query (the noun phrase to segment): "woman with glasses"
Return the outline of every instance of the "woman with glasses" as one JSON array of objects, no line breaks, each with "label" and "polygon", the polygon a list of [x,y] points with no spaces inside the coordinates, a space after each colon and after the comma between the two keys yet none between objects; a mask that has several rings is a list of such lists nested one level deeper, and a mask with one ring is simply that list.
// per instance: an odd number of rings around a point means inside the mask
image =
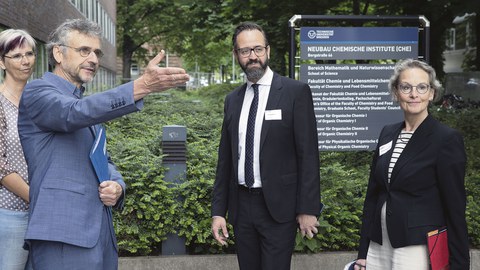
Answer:
[{"label": "woman with glasses", "polygon": [[22,92],[33,71],[35,60],[35,41],[25,30],[9,29],[0,33],[0,67],[3,71],[4,80],[0,85],[0,210],[0,269],[17,270],[27,269],[26,264],[28,257],[28,252],[23,249],[24,239],[28,221],[29,194],[27,166],[24,157],[17,130],[18,106]]},{"label": "woman with glasses", "polygon": [[404,121],[384,127],[379,137],[377,148],[374,154],[364,206],[359,252],[354,270],[383,270],[388,269],[429,270],[429,252],[427,246],[427,233],[442,228],[447,227],[450,269],[469,269],[469,253],[467,227],[465,218],[466,200],[464,181],[466,158],[463,139],[459,132],[440,123],[429,115],[428,106],[441,88],[433,68],[427,64],[418,60],[408,59],[398,62],[388,85],[394,100],[398,102],[404,114]]}]

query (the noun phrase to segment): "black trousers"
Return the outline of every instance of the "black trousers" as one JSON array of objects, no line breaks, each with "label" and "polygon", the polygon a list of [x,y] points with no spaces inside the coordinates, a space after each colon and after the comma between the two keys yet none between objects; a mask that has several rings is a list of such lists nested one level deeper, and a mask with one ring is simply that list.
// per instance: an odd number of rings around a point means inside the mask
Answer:
[{"label": "black trousers", "polygon": [[297,227],[296,219],[286,223],[277,223],[271,216],[265,203],[264,197],[262,192],[250,192],[243,189],[239,189],[239,206],[237,220],[234,229],[238,261],[241,270],[290,270],[291,258],[293,252]]}]

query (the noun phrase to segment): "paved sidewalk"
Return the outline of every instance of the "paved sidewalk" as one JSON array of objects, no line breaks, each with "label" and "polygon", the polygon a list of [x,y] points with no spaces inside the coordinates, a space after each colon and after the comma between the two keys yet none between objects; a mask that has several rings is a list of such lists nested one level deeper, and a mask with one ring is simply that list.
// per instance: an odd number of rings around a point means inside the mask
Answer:
[{"label": "paved sidewalk", "polygon": [[[119,270],[239,270],[237,260],[235,255],[183,255],[181,256],[167,256],[145,257],[123,257],[119,259]],[[292,263],[292,270],[343,270],[345,264],[352,260],[356,257],[356,252],[324,252],[315,254],[297,254],[293,256]],[[480,250],[471,250],[471,265],[470,270],[480,270]]]}]

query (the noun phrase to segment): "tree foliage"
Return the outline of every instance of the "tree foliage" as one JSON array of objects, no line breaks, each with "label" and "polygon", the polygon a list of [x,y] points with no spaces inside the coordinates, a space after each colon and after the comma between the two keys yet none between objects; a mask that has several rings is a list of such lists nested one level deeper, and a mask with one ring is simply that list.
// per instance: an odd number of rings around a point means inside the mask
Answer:
[{"label": "tree foliage", "polygon": [[385,1],[381,1],[383,4],[379,10],[383,14],[416,15],[423,15],[430,21],[430,64],[436,69],[438,77],[443,78],[444,74],[443,70],[444,62],[443,53],[446,47],[445,39],[447,31],[452,25],[453,20],[458,14],[460,6],[466,7],[465,5],[467,1],[463,0],[405,0],[400,2],[393,0],[389,0]]},{"label": "tree foliage", "polygon": [[128,81],[130,78],[130,68],[132,63],[132,59],[135,53],[137,61],[141,62],[146,59],[145,55],[148,51],[143,47],[147,42],[154,51],[159,51],[162,47],[161,42],[158,42],[161,37],[166,36],[175,31],[175,16],[178,6],[176,1],[160,0],[117,0],[117,43],[118,53],[122,58],[123,67],[122,74],[123,81]]},{"label": "tree foliage", "polygon": [[[184,61],[184,67],[190,71],[194,70],[206,72],[212,72],[221,68],[232,68],[232,50],[231,37],[234,26],[243,21],[254,21],[263,26],[269,37],[271,48],[271,68],[283,75],[287,74],[287,59],[289,48],[289,20],[294,14],[311,15],[319,14],[326,15],[425,15],[430,22],[430,62],[442,78],[443,74],[443,59],[442,54],[445,48],[445,37],[447,29],[451,27],[453,18],[466,12],[480,12],[480,1],[475,1],[475,6],[465,0],[406,0],[402,1],[392,0],[306,0],[302,1],[278,0],[184,0],[178,1],[158,0],[117,0],[117,31],[119,52],[123,60],[123,77],[128,79],[132,56],[139,62],[145,59],[143,45],[147,43],[157,49],[161,46],[181,56]],[[477,34],[480,30],[480,20],[477,15]],[[480,56],[474,60],[478,71]]]}]

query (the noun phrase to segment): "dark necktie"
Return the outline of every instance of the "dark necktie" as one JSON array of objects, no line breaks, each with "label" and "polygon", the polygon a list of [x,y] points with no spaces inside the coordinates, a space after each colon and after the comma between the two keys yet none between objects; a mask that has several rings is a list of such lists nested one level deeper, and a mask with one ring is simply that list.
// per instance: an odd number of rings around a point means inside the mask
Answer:
[{"label": "dark necktie", "polygon": [[254,169],[253,167],[254,151],[255,123],[258,105],[258,84],[253,84],[252,88],[254,92],[254,97],[251,104],[248,116],[245,149],[245,182],[248,187],[252,187],[254,183]]}]

